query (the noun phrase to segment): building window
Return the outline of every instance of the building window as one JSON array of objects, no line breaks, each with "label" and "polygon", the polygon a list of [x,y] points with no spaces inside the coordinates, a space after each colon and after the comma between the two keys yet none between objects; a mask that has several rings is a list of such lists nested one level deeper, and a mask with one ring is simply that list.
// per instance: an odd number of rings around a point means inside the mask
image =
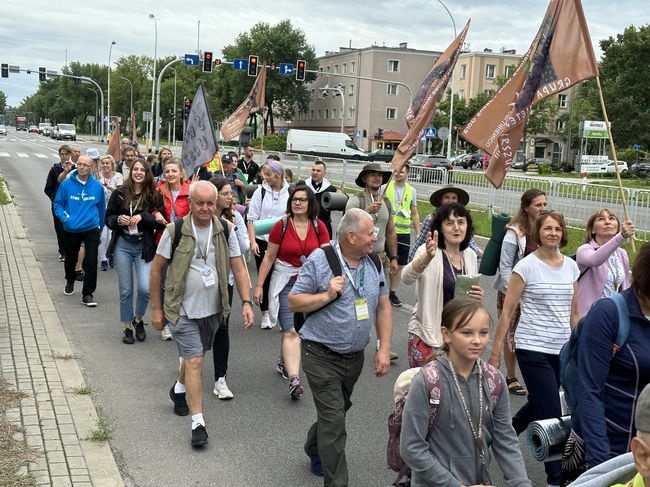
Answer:
[{"label": "building window", "polygon": [[465,98],[465,90],[461,89],[460,91],[459,89],[458,96],[460,100],[461,98],[461,100]]},{"label": "building window", "polygon": [[355,71],[355,62],[353,61],[351,62],[350,63],[350,73],[354,73]]},{"label": "building window", "polygon": [[340,65],[336,64],[334,66],[334,74],[338,74],[339,66]]},{"label": "building window", "polygon": [[345,95],[345,86],[341,83],[339,86],[339,87],[341,91],[341,95]]},{"label": "building window", "polygon": [[351,97],[354,93],[354,84],[350,83],[352,84],[349,84],[349,94]]},{"label": "building window", "polygon": [[342,74],[346,74],[347,72],[347,63],[343,63],[342,66]]},{"label": "building window", "polygon": [[332,111],[332,118],[334,121],[337,117],[336,118],[337,113],[337,109],[333,108]]},{"label": "building window", "polygon": [[388,63],[388,72],[399,72],[399,60],[389,60]]},{"label": "building window", "polygon": [[326,68],[326,73],[330,73],[330,67],[329,64]]},{"label": "building window", "polygon": [[486,95],[490,96],[490,97],[494,95],[495,91],[494,89],[485,89],[484,92]]},{"label": "building window", "polygon": [[318,69],[321,74],[323,71],[323,67],[319,67]]},{"label": "building window", "polygon": [[316,118],[318,121],[321,117],[321,111],[322,110],[318,109],[316,114]]},{"label": "building window", "polygon": [[354,107],[349,107],[348,110],[348,120],[352,120],[353,119]]},{"label": "building window", "polygon": [[324,111],[324,115],[323,119],[327,120],[328,118],[329,120],[329,109],[325,109]]},{"label": "building window", "polygon": [[566,120],[562,119],[557,119],[555,125],[555,126],[557,132],[561,132],[565,130],[566,124]]},{"label": "building window", "polygon": [[460,77],[461,79],[465,79],[466,77],[466,67],[468,67],[464,64],[463,63],[460,67]]},{"label": "building window", "polygon": [[389,120],[395,120],[397,117],[397,108],[388,107],[387,109],[386,107],[386,119]]},{"label": "building window", "polygon": [[487,64],[486,66],[485,77],[491,79],[495,78],[496,72],[496,65],[491,64]]},{"label": "building window", "polygon": [[507,65],[504,70],[504,75],[505,73],[506,78],[510,78],[516,67],[515,65]]},{"label": "building window", "polygon": [[398,89],[398,85],[394,84],[388,84],[387,87],[387,94],[390,95],[397,95]]},{"label": "building window", "polygon": [[568,104],[568,96],[564,94],[560,94],[559,96],[558,94],[558,104],[559,108],[567,108]]},{"label": "building window", "polygon": [[311,110],[310,116],[310,120],[314,120],[314,110]]}]

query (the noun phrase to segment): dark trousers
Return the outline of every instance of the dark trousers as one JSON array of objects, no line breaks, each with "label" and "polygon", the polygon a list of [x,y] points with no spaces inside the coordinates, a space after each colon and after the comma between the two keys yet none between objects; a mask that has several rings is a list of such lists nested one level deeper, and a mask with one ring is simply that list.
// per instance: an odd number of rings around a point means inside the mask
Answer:
[{"label": "dark trousers", "polygon": [[65,245],[63,236],[64,230],[63,225],[59,218],[55,215],[53,207],[51,209],[56,237],[57,238],[58,252],[60,255],[65,253],[64,249]]},{"label": "dark trousers", "polygon": [[[561,417],[561,406],[559,396],[560,381],[559,376],[559,356],[526,350],[517,349],[516,354],[520,370],[528,391],[528,401],[514,416],[512,422],[517,435],[524,431],[532,421]],[[544,463],[547,479],[547,483],[559,485],[562,479],[561,461],[553,461]]]},{"label": "dark trousers", "polygon": [[324,486],[329,487],[343,487],[348,485],[348,474],[345,450],[347,434],[346,429],[346,414],[352,405],[351,395],[362,370],[364,361],[364,351],[344,355],[336,354],[313,342],[303,341],[301,345],[302,353],[302,367],[309,383],[317,413],[317,420],[309,429],[304,447],[306,454],[318,453],[324,470]]},{"label": "dark trousers", "polygon": [[68,283],[75,281],[76,274],[75,269],[79,251],[82,243],[85,245],[85,255],[82,266],[85,275],[83,283],[82,294],[84,296],[93,294],[96,288],[97,276],[97,269],[98,249],[100,237],[100,229],[94,229],[82,232],[74,233],[63,230],[65,260],[64,264],[65,274],[65,278]]},{"label": "dark trousers", "polygon": [[[212,350],[213,352],[213,358],[215,382],[220,378],[226,376],[229,356],[229,317],[227,318],[223,318],[214,338]],[[233,294],[234,292],[233,286],[229,284],[228,288],[229,298],[229,303],[232,309]]]},{"label": "dark trousers", "polygon": [[[260,304],[260,308],[262,312],[268,311],[269,307],[269,302],[268,297],[271,278],[273,270],[272,268],[266,278],[263,284],[263,296],[262,300]],[[262,262],[266,251],[269,244],[265,240],[256,239],[259,249],[259,256],[255,256],[255,261],[258,272]]]}]

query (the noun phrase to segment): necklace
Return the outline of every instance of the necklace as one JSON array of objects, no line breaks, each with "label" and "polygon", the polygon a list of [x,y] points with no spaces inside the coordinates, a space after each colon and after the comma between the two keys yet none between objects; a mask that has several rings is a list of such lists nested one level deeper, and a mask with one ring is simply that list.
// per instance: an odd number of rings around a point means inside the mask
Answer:
[{"label": "necklace", "polygon": [[456,281],[457,270],[458,270],[460,274],[464,274],[464,261],[461,253],[460,258],[460,264],[458,267],[453,263],[451,258],[446,249],[443,249],[443,252],[446,257],[449,264],[454,281]]},{"label": "necklace", "polygon": [[483,426],[483,395],[482,391],[483,373],[479,360],[476,361],[476,365],[478,369],[479,410],[479,417],[477,427],[474,423],[465,398],[462,392],[456,372],[452,362],[449,360],[450,369],[454,383],[458,393],[470,427],[474,438],[474,444],[482,458],[484,453],[483,446],[482,430]]}]

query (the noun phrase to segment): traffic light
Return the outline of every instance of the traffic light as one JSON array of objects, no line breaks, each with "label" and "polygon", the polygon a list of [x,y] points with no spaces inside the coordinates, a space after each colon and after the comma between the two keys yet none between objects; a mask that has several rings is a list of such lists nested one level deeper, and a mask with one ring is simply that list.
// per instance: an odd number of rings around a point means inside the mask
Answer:
[{"label": "traffic light", "polygon": [[249,55],[248,60],[248,76],[253,76],[253,77],[257,76],[258,59],[258,55]]},{"label": "traffic light", "polygon": [[218,66],[222,64],[222,60],[220,58],[216,58],[214,61],[214,65]]},{"label": "traffic light", "polygon": [[204,52],[203,59],[203,72],[209,73],[212,72],[213,64],[213,57],[212,52]]},{"label": "traffic light", "polygon": [[305,80],[306,62],[305,60],[298,60],[297,63],[296,76],[296,80],[300,81],[304,81]]},{"label": "traffic light", "polygon": [[4,63],[2,63],[0,68],[1,70],[1,77],[3,78],[7,78],[9,77],[9,73],[8,64]]},{"label": "traffic light", "polygon": [[377,134],[377,139],[381,140],[382,138],[383,140],[383,129],[379,128],[378,127]]},{"label": "traffic light", "polygon": [[39,67],[39,82],[45,82],[46,80],[46,68],[44,67]]}]

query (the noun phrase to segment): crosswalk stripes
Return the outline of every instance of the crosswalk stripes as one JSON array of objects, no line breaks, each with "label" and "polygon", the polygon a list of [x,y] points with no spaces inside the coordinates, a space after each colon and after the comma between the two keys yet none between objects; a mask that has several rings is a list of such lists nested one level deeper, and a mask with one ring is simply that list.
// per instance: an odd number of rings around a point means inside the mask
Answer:
[{"label": "crosswalk stripes", "polygon": [[10,154],[7,152],[0,152],[0,157],[10,157]]},{"label": "crosswalk stripes", "polygon": [[13,158],[11,157],[28,158],[33,157],[41,159],[49,159],[56,160],[56,155],[50,154],[37,153],[33,153],[29,154],[30,153],[19,152],[12,155],[11,153],[7,152],[0,152],[0,158]]}]

